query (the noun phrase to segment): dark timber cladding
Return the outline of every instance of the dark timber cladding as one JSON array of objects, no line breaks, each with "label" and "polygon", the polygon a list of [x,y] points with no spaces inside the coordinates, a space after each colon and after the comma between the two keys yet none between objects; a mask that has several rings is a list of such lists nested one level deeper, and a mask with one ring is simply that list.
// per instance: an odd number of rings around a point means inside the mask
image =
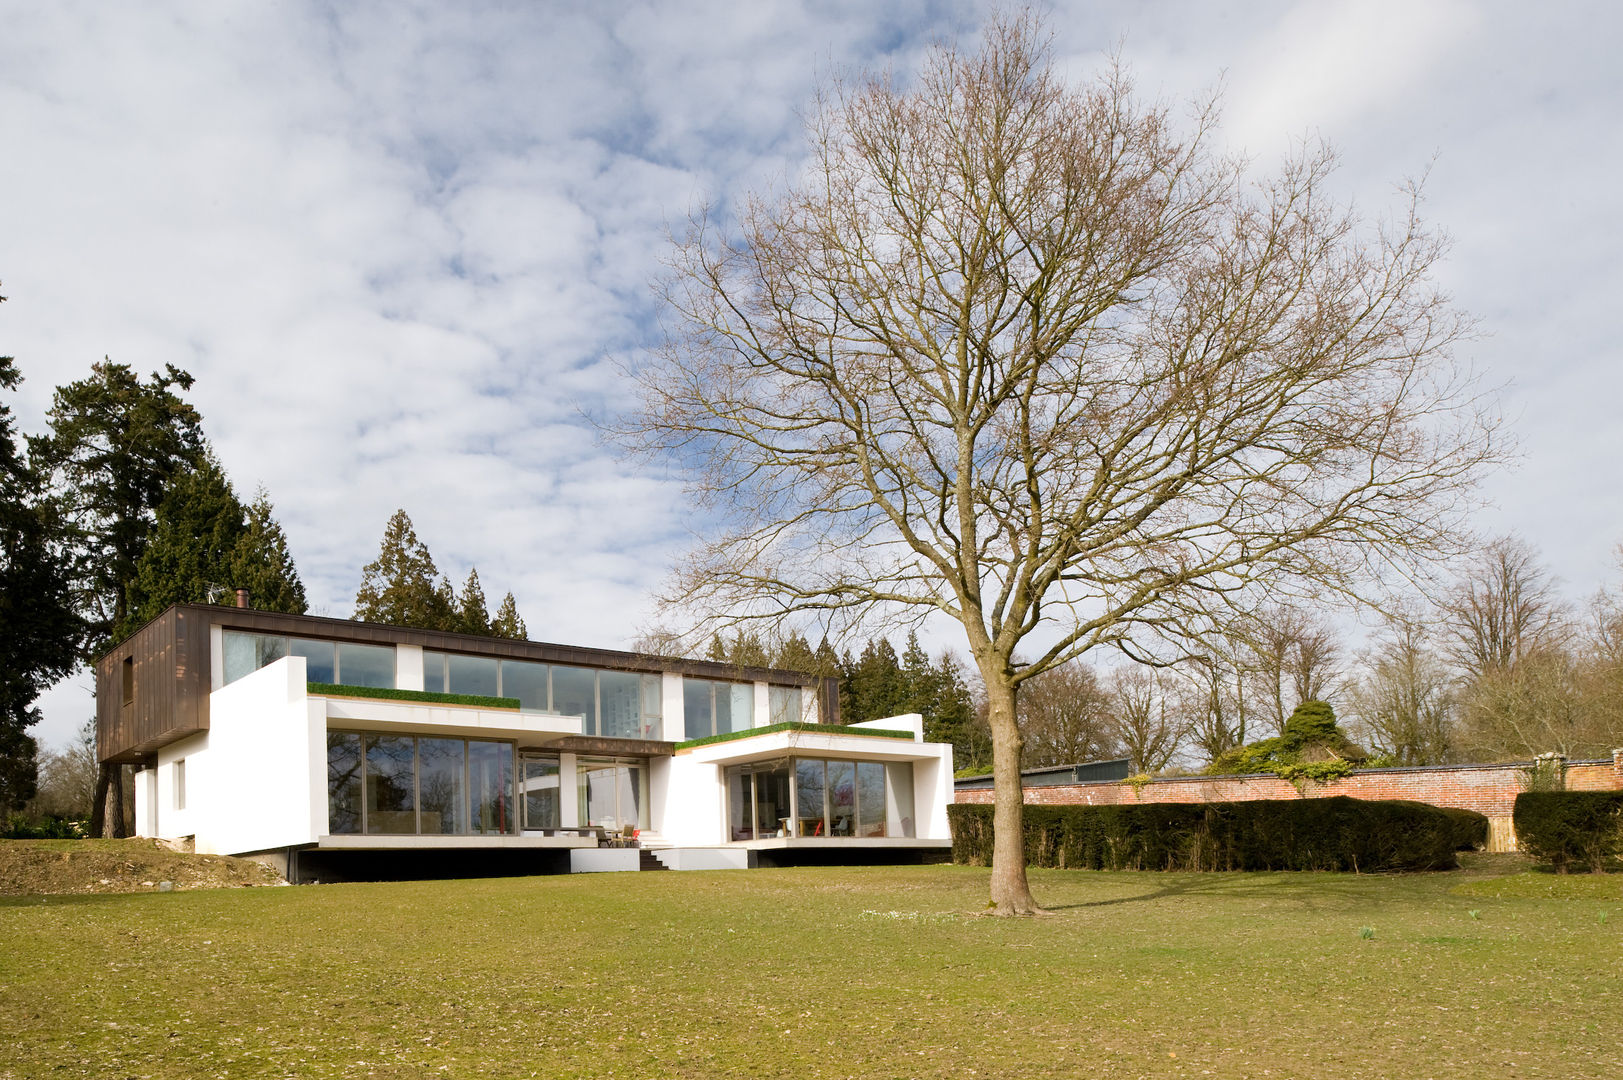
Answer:
[{"label": "dark timber cladding", "polygon": [[[407,644],[439,651],[613,670],[649,673],[675,672],[702,678],[800,685],[816,692],[823,720],[838,723],[837,681],[798,673],[704,661],[666,658],[601,649],[502,639],[313,616],[292,615],[221,606],[186,604],[173,606],[102,656],[96,663],[98,755],[104,761],[137,763],[171,741],[209,729],[208,698],[210,691],[210,627],[347,642],[388,645]],[[134,684],[128,703],[122,690],[125,660],[133,662]]]}]

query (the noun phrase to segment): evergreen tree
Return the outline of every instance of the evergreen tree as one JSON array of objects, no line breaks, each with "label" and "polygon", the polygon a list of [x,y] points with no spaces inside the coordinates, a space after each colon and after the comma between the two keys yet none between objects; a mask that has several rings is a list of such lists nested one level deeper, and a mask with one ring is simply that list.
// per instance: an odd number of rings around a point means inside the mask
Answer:
[{"label": "evergreen tree", "polygon": [[94,657],[104,650],[115,627],[126,626],[130,612],[128,591],[152,530],[157,509],[176,476],[199,463],[204,451],[200,415],[179,394],[191,389],[193,377],[172,365],[144,382],[127,366],[106,361],[93,366],[90,377],[57,388],[48,414],[50,434],[29,439],[32,464],[50,478],[53,496],[72,543],[79,609],[87,630],[82,642],[85,656]]},{"label": "evergreen tree", "polygon": [[228,580],[232,588],[248,588],[253,606],[261,610],[297,614],[307,612],[306,594],[289,549],[286,536],[273,514],[274,507],[262,487],[245,510],[244,529],[232,556]]},{"label": "evergreen tree", "polygon": [[880,719],[907,711],[908,691],[895,650],[888,640],[879,638],[867,642],[850,675],[853,712],[857,714],[846,721]]},{"label": "evergreen tree", "polygon": [[513,593],[509,591],[504,597],[497,613],[491,623],[490,632],[491,636],[516,640],[527,640],[527,631],[524,621],[519,615]]},{"label": "evergreen tree", "polygon": [[114,626],[114,639],[123,639],[174,603],[201,603],[219,599],[219,594],[229,594],[236,584],[231,580],[232,562],[245,533],[245,511],[213,452],[206,448],[197,465],[176,475],[157,511],[153,529],[127,589],[128,610],[123,621]]},{"label": "evergreen tree", "polygon": [[[82,626],[74,608],[69,564],[60,526],[43,503],[41,478],[17,449],[9,406],[0,402],[0,810],[18,809],[35,794],[37,745],[27,730],[40,719],[34,703],[41,692],[72,669]],[[12,390],[21,378],[10,357],[0,357],[0,389]]]},{"label": "evergreen tree", "polygon": [[491,634],[491,623],[485,596],[475,567],[471,569],[456,603],[456,629],[464,633],[486,636]]},{"label": "evergreen tree", "polygon": [[386,525],[378,558],[363,568],[363,580],[356,597],[354,619],[363,621],[438,630],[455,628],[457,616],[454,597],[448,580],[441,578],[427,547],[417,537],[407,513],[398,509]]},{"label": "evergreen tree", "polygon": [[799,672],[812,675],[838,675],[837,670],[825,671],[820,669],[818,656],[803,635],[792,632],[780,644],[772,657],[771,666],[779,669]]}]

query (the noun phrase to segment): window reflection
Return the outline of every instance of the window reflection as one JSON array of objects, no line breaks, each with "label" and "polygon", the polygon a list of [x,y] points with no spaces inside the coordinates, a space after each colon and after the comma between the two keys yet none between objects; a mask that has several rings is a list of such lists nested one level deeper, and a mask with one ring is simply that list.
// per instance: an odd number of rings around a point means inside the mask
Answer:
[{"label": "window reflection", "polygon": [[515,831],[514,748],[512,743],[488,740],[377,735],[329,731],[327,738],[329,833],[465,835],[471,833],[510,833]]}]

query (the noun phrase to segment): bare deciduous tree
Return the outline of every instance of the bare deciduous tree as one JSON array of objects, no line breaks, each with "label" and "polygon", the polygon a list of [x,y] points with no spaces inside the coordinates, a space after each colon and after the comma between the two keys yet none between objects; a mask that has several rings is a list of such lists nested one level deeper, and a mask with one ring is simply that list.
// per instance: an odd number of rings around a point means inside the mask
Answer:
[{"label": "bare deciduous tree", "polygon": [[1020,696],[1020,710],[1024,741],[1024,767],[1031,768],[1082,762],[1118,756],[1121,745],[1114,732],[1111,699],[1092,668],[1081,661],[1071,661],[1028,681]]},{"label": "bare deciduous tree", "polygon": [[1461,572],[1459,583],[1444,603],[1443,616],[1449,635],[1449,654],[1459,668],[1472,678],[1494,671],[1509,671],[1529,655],[1560,645],[1568,632],[1568,619],[1551,578],[1531,546],[1517,537],[1503,537],[1489,543]]},{"label": "bare deciduous tree", "polygon": [[1427,646],[1421,626],[1415,619],[1393,618],[1384,637],[1366,654],[1364,675],[1351,691],[1352,711],[1360,737],[1377,753],[1391,756],[1404,765],[1436,765],[1450,760],[1453,743],[1453,680],[1443,660]]},{"label": "bare deciduous tree", "polygon": [[1161,678],[1143,666],[1116,671],[1111,680],[1115,711],[1114,727],[1136,774],[1155,774],[1166,768],[1180,748],[1184,732],[1175,712],[1169,710],[1168,697]]},{"label": "bare deciduous tree", "polygon": [[1444,245],[1409,208],[1393,222],[1370,228],[1328,195],[1331,154],[1308,150],[1259,183],[1210,146],[1215,110],[1198,107],[1188,122],[1137,98],[1120,69],[1075,86],[1057,72],[1035,16],[995,18],[978,51],[936,48],[911,86],[882,77],[833,86],[810,115],[811,161],[782,191],[741,201],[735,231],[702,216],[676,247],[665,291],[674,319],[665,348],[633,368],[643,404],[620,428],[628,446],[691,469],[711,537],[682,565],[666,599],[716,623],[805,612],[830,621],[894,612],[941,613],[960,624],[986,691],[994,748],[995,850],[990,892],[1000,914],[1037,912],[1023,866],[1019,686],[1101,645],[1167,660],[1189,636],[1213,631],[1225,610],[1318,591],[1355,595],[1372,571],[1410,565],[1449,544],[1472,480],[1498,449],[1472,381],[1450,361],[1465,324],[1431,278]]}]

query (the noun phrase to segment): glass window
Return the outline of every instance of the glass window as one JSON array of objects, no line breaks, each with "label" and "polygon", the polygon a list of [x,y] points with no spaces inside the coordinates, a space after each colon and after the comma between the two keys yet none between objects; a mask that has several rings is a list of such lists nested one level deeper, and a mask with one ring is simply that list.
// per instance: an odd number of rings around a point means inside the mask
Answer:
[{"label": "glass window", "polygon": [[467,832],[464,753],[466,744],[460,739],[423,738],[418,740],[419,769],[418,782],[420,801],[420,832],[427,834],[458,834]]},{"label": "glass window", "polygon": [[583,717],[582,735],[597,735],[596,682],[596,672],[589,669],[555,666],[552,670],[552,711],[559,714]]},{"label": "glass window", "polygon": [[707,681],[684,677],[683,682],[684,710],[684,737],[688,739],[703,738],[715,734],[712,684]]},{"label": "glass window", "polygon": [[186,806],[186,767],[185,758],[174,761],[173,770],[173,805],[175,810],[184,810]]},{"label": "glass window", "polygon": [[[717,684],[716,693],[718,704],[717,731],[741,731],[754,727],[754,684]],[[724,696],[730,700],[729,714],[730,726],[722,728],[719,705]]]},{"label": "glass window", "polygon": [[787,687],[772,686],[768,687],[770,721],[773,725],[790,722],[799,722],[803,721],[801,687]]},{"label": "glass window", "polygon": [[424,690],[428,692],[441,693],[446,692],[446,663],[447,653],[425,650],[423,654],[424,670]]},{"label": "glass window", "polygon": [[753,817],[753,775],[738,767],[727,769],[727,794],[729,839],[733,841],[751,840],[755,838]]},{"label": "glass window", "polygon": [[561,828],[560,774],[558,761],[527,758],[524,762],[521,794],[524,818],[523,827],[529,830],[550,830]]},{"label": "glass window", "polygon": [[514,808],[510,794],[513,789],[513,746],[508,743],[470,741],[468,745],[470,795],[472,807],[471,832],[481,834],[512,832]]},{"label": "glass window", "polygon": [[223,635],[223,686],[230,683],[288,655],[288,641],[285,637],[254,634],[235,631],[225,631]]},{"label": "glass window", "polygon": [[647,737],[653,739],[663,739],[662,677],[658,675],[646,674],[641,677],[643,696],[643,713]]},{"label": "glass window", "polygon": [[364,687],[393,688],[396,684],[396,650],[391,646],[380,646],[351,643],[338,643],[337,648],[338,663],[337,670],[337,682],[343,685]]},{"label": "glass window", "polygon": [[786,836],[790,812],[790,777],[788,766],[784,765],[767,771],[755,772],[756,825],[758,838]]},{"label": "glass window", "polygon": [[879,762],[856,762],[858,837],[882,837],[886,835],[886,810],[885,787],[886,766]]},{"label": "glass window", "polygon": [[548,668],[544,664],[503,659],[500,664],[501,696],[518,700],[522,708],[543,711],[549,709],[548,680]]},{"label": "glass window", "polygon": [[820,760],[801,759],[796,761],[797,836],[806,837],[820,837],[828,835],[824,801],[825,787],[824,762]]},{"label": "glass window", "polygon": [[317,683],[336,684],[335,654],[334,643],[327,641],[321,641],[293,638],[290,643],[292,655],[304,657],[306,661],[307,681]]},{"label": "glass window", "polygon": [[355,834],[361,831],[362,774],[361,763],[361,737],[355,733],[328,732],[327,745],[329,824],[329,834]]},{"label": "glass window", "polygon": [[603,671],[598,674],[601,711],[601,735],[608,737],[638,739],[645,737],[642,713],[642,677],[632,673]]},{"label": "glass window", "polygon": [[577,769],[577,796],[581,824],[619,831],[627,826],[647,830],[647,769],[640,765],[621,762],[582,762]]},{"label": "glass window", "polygon": [[913,766],[910,762],[886,764],[887,782],[887,835],[909,837],[915,837]]},{"label": "glass window", "polygon": [[417,832],[414,762],[415,739],[409,737],[387,736],[365,736],[365,800],[366,832],[377,834],[407,834]]},{"label": "glass window", "polygon": [[493,697],[498,696],[498,662],[493,658],[449,654],[447,658],[447,684],[449,693]]},{"label": "glass window", "polygon": [[827,766],[827,792],[830,818],[828,831],[831,836],[848,837],[856,834],[856,798],[855,763],[848,761],[828,761]]}]

